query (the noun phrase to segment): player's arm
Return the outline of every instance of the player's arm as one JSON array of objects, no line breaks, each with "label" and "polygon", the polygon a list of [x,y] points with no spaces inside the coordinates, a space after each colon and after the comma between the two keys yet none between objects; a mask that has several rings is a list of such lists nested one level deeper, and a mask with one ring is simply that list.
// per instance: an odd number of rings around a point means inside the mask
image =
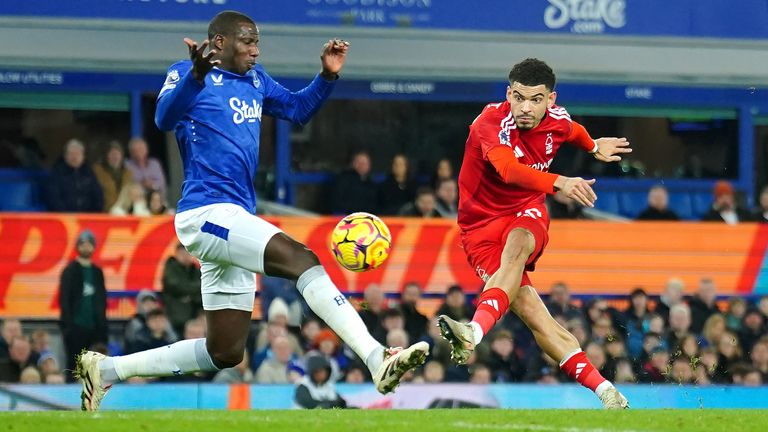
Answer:
[{"label": "player's arm", "polygon": [[184,41],[187,45],[192,63],[192,67],[188,69],[178,63],[170,68],[164,85],[158,97],[155,122],[160,130],[172,130],[192,105],[197,96],[203,90],[205,76],[215,66],[220,64],[220,60],[212,60],[215,50],[204,53],[208,43],[206,39],[198,49],[197,43],[185,37]]},{"label": "player's arm", "polygon": [[348,42],[341,40],[329,40],[324,46],[321,54],[322,70],[306,88],[293,93],[275,81],[265,73],[260,74],[265,82],[265,92],[264,109],[269,114],[299,124],[305,124],[317,111],[331,94],[345,61],[349,46]]},{"label": "player's arm", "polygon": [[625,153],[631,153],[632,151],[626,138],[615,138],[611,137],[607,138],[592,139],[583,125],[573,121],[571,132],[565,141],[570,143],[586,151],[594,156],[598,160],[605,162],[614,162],[622,160],[620,154]]}]

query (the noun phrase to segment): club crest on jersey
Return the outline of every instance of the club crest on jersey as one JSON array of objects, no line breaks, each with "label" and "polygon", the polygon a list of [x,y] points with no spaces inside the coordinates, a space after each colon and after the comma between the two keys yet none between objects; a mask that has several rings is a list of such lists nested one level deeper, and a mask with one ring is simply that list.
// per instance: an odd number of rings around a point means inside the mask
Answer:
[{"label": "club crest on jersey", "polygon": [[511,144],[509,139],[509,135],[507,131],[502,129],[499,133],[499,139],[501,144],[511,147]]},{"label": "club crest on jersey", "polygon": [[251,75],[253,80],[253,84],[255,88],[259,88],[261,84],[257,74],[256,71],[252,70],[248,71]]},{"label": "club crest on jersey", "polygon": [[553,142],[552,133],[548,133],[545,142],[545,152],[547,156],[553,152]]},{"label": "club crest on jersey", "polygon": [[262,115],[262,107],[256,100],[252,100],[252,104],[250,104],[244,100],[241,100],[236,97],[232,97],[229,101],[230,107],[235,111],[232,118],[234,123],[238,125],[241,124],[247,120],[248,123],[253,123],[259,120],[260,122]]}]

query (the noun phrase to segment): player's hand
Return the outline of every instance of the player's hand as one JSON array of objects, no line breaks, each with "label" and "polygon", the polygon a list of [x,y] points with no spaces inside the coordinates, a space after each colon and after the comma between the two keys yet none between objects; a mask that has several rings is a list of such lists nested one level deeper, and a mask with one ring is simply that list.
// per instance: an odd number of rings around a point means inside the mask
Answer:
[{"label": "player's hand", "polygon": [[555,183],[555,187],[557,188],[559,193],[574,200],[581,205],[588,207],[594,207],[597,196],[591,186],[595,183],[595,179],[588,180],[578,177],[569,177],[559,176]]},{"label": "player's hand", "polygon": [[198,82],[203,83],[205,77],[210,70],[215,66],[219,65],[221,61],[212,59],[217,52],[216,50],[210,50],[206,55],[205,51],[209,44],[209,40],[205,39],[199,48],[197,42],[188,38],[184,38],[184,42],[188,47],[190,59],[192,60],[193,65],[192,72],[193,76]]},{"label": "player's hand", "polygon": [[626,138],[605,137],[603,138],[599,138],[595,141],[598,146],[598,151],[594,153],[594,157],[599,160],[605,162],[616,162],[621,160],[621,154],[630,153],[632,152],[630,145]]},{"label": "player's hand", "polygon": [[347,41],[339,39],[332,39],[323,45],[323,49],[321,53],[322,70],[321,75],[328,80],[335,80],[344,65],[348,51],[351,44]]}]

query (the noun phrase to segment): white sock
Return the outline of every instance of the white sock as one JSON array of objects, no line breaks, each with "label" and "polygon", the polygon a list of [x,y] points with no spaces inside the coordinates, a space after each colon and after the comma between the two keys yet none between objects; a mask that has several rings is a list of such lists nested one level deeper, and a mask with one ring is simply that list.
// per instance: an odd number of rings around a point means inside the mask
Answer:
[{"label": "white sock", "polygon": [[214,371],[218,370],[207,351],[205,339],[191,339],[177,342],[166,346],[119,357],[111,357],[100,363],[100,368],[112,366],[118,379],[122,381],[135,376],[146,377],[180,375],[201,371]]},{"label": "white sock", "polygon": [[481,342],[484,335],[481,327],[477,322],[473,321],[469,323],[473,331],[473,337],[475,346],[476,346]]},{"label": "white sock", "polygon": [[299,278],[296,285],[299,291],[310,307],[367,365],[371,373],[375,373],[383,361],[384,348],[369,334],[364,323],[356,311],[333,283],[322,266],[318,265],[307,270]]},{"label": "white sock", "polygon": [[595,390],[595,394],[599,397],[601,397],[604,391],[614,387],[612,383],[607,380],[597,386]]}]

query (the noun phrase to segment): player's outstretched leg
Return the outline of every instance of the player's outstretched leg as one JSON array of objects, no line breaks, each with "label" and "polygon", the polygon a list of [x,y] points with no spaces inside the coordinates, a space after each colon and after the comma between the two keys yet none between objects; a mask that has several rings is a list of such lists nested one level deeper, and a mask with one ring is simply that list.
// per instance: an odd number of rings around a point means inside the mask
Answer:
[{"label": "player's outstretched leg", "polygon": [[428,354],[429,346],[423,341],[404,349],[399,347],[386,349],[377,342],[368,332],[362,320],[355,309],[350,305],[331,280],[313,252],[283,233],[277,233],[266,245],[264,270],[266,274],[295,280],[297,288],[312,310],[365,362],[371,373],[378,392],[385,394],[392,391],[399,384],[402,377],[407,371],[423,364]]},{"label": "player's outstretched leg", "polygon": [[515,228],[509,233],[503,250],[499,269],[488,280],[478,300],[478,306],[471,322],[467,324],[457,322],[444,315],[438,317],[438,324],[442,335],[452,346],[451,358],[459,364],[465,364],[475,347],[509,308],[510,299],[514,299],[517,295],[521,282],[526,263],[535,249],[535,238],[531,232],[523,228]]},{"label": "player's outstretched leg", "polygon": [[[102,400],[113,383],[133,377],[156,377],[188,374],[201,371],[206,372],[233,367],[242,361],[252,313],[245,310],[223,309],[221,310],[206,310],[207,338],[183,340],[166,346],[124,356],[112,357],[89,351],[85,351],[77,357],[75,374],[82,382],[81,409],[85,411],[95,411],[99,409]],[[222,302],[229,304],[244,304],[243,309],[252,308],[253,302],[253,293],[237,294],[223,294],[213,294],[222,298]]]},{"label": "player's outstretched leg", "polygon": [[546,354],[559,361],[560,368],[569,376],[584,386],[596,393],[606,409],[622,409],[629,408],[628,401],[613,385],[610,381],[606,380],[592,364],[581,349],[577,340],[572,334],[565,329],[552,317],[536,291],[530,286],[526,285],[521,288],[517,296],[512,302],[511,309],[519,316],[532,332],[537,343]]}]

